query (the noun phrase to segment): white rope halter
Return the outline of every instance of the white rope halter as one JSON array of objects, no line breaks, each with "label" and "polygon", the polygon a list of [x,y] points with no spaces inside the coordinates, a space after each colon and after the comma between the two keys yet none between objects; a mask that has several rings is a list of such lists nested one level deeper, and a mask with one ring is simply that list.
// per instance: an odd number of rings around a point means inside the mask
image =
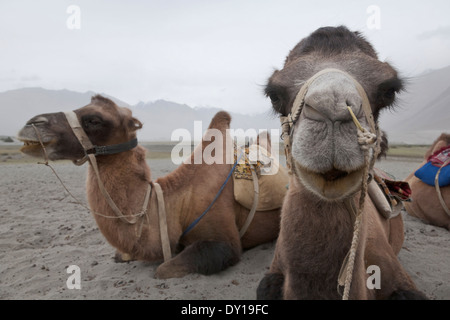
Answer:
[{"label": "white rope halter", "polygon": [[[295,99],[290,113],[286,116],[280,116],[280,120],[282,128],[282,137],[285,147],[286,161],[289,172],[292,174],[292,165],[291,142],[295,124],[298,120],[305,104],[305,98],[309,88],[314,81],[323,74],[330,73],[340,73],[352,80],[362,100],[362,108],[370,130],[364,129],[359,122],[350,107],[347,107],[357,128],[357,139],[361,149],[364,153],[365,166],[362,178],[361,189],[361,193],[358,210],[355,206],[353,199],[349,199],[344,202],[347,208],[355,218],[353,234],[350,250],[344,259],[338,278],[338,293],[339,291],[339,286],[344,286],[344,291],[342,297],[343,301],[348,299],[352,280],[353,272],[362,220],[362,215],[367,188],[369,175],[369,170],[373,167],[374,163],[380,152],[380,137],[379,130],[372,113],[370,102],[364,89],[358,81],[354,79],[351,75],[341,70],[332,68],[327,68],[317,73],[307,80],[300,89]],[[373,152],[371,162],[369,159],[369,153],[372,148]]]}]

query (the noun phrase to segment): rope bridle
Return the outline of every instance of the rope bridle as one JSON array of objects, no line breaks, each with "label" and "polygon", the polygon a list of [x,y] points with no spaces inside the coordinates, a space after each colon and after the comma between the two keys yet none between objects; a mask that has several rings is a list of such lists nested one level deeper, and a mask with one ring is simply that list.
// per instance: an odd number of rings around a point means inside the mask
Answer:
[{"label": "rope bridle", "polygon": [[[294,170],[291,150],[292,146],[291,144],[295,125],[299,118],[305,104],[305,98],[309,88],[314,81],[319,77],[327,73],[340,73],[352,80],[362,100],[362,109],[370,129],[371,130],[367,130],[362,127],[350,107],[348,109],[357,128],[357,138],[361,149],[364,153],[364,167],[361,185],[361,194],[359,200],[358,208],[356,208],[353,198],[348,198],[343,201],[351,216],[355,218],[352,240],[350,249],[345,258],[338,276],[338,293],[340,286],[344,286],[344,291],[342,295],[342,300],[347,300],[349,297],[357,248],[359,243],[359,237],[362,221],[362,214],[368,186],[369,172],[373,167],[376,159],[380,152],[380,143],[381,141],[378,127],[374,119],[371,109],[370,102],[364,89],[351,75],[339,69],[327,68],[315,74],[304,83],[297,94],[290,113],[286,116],[280,116],[280,120],[282,128],[282,138],[285,146],[286,162],[288,169],[291,174]],[[372,148],[373,153],[371,161],[369,159],[369,152]]]},{"label": "rope bridle", "polygon": [[[72,161],[76,165],[81,165],[88,161],[89,161],[97,178],[99,189],[117,218],[126,223],[131,224],[135,224],[142,215],[142,212],[137,216],[124,215],[114,202],[104,186],[104,185],[100,177],[96,156],[100,154],[105,155],[118,153],[126,151],[136,147],[137,143],[137,139],[134,139],[122,144],[118,144],[111,146],[100,146],[100,147],[93,145],[89,138],[82,127],[75,112],[71,111],[66,111],[64,114],[71,129],[83,148],[85,154],[83,158]],[[148,202],[151,191],[151,183],[149,183],[144,202],[144,205],[149,203]],[[115,150],[112,152],[108,152],[108,150]]]},{"label": "rope bridle", "polygon": [[46,162],[44,164],[50,167],[65,189],[78,203],[89,210],[94,214],[109,219],[120,219],[123,223],[134,225],[141,219],[141,223],[136,230],[136,236],[138,240],[141,235],[144,221],[143,216],[149,222],[147,214],[152,191],[154,189],[156,194],[158,213],[160,234],[162,245],[163,256],[165,262],[171,258],[171,251],[169,239],[165,206],[163,193],[160,185],[155,182],[149,182],[141,210],[135,214],[123,214],[111,197],[107,191],[101,179],[96,158],[97,155],[108,155],[115,154],[130,150],[137,146],[137,139],[135,138],[124,143],[106,146],[94,146],[82,127],[75,112],[69,111],[64,113],[71,129],[83,148],[85,154],[83,158],[72,161],[75,165],[80,166],[89,161],[97,179],[98,186],[107,203],[114,213],[114,216],[106,215],[93,211],[78,200],[67,188],[59,177],[55,170],[48,164],[48,157],[39,132],[33,124],[33,126],[43,150]]},{"label": "rope bridle", "polygon": [[[305,104],[305,98],[312,83],[319,77],[327,73],[339,73],[343,74],[352,80],[362,100],[362,108],[365,116],[370,127],[370,133],[376,134],[379,132],[373,116],[369,100],[363,87],[349,74],[341,70],[332,68],[327,68],[315,74],[304,83],[297,94],[290,112],[287,116],[280,116],[280,120],[282,129],[282,133],[281,137],[285,147],[287,165],[290,172],[292,172],[291,143],[294,127],[300,116]],[[359,123],[357,126],[363,134],[365,131]],[[353,115],[351,115],[353,119],[357,118]]]}]

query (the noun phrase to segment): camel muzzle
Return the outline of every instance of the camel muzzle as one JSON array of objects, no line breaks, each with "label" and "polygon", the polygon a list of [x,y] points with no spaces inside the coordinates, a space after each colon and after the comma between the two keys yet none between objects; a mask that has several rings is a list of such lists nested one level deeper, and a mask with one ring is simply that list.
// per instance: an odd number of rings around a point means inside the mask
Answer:
[{"label": "camel muzzle", "polygon": [[[281,137],[285,146],[286,162],[289,172],[292,173],[292,156],[291,151],[293,134],[295,125],[303,111],[307,112],[310,117],[312,113],[323,118],[322,114],[307,104],[306,97],[313,83],[320,77],[332,73],[337,73],[354,84],[356,92],[361,100],[361,108],[363,112],[370,129],[368,133],[378,136],[378,128],[375,122],[371,109],[370,102],[364,89],[359,82],[346,72],[338,69],[331,68],[327,68],[315,74],[304,83],[297,94],[290,112],[287,116],[280,116],[280,120],[282,129],[282,133]],[[350,106],[348,112],[352,116],[348,116],[348,113],[344,116],[345,120],[350,119],[354,121],[356,126],[361,130],[362,128],[359,124]],[[344,112],[348,111],[344,107]]]}]

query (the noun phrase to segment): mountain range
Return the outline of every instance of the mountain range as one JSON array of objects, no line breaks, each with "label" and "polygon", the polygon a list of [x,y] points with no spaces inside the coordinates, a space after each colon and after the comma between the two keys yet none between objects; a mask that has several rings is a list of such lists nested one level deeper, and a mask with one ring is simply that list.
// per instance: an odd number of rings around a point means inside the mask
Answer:
[{"label": "mountain range", "polygon": [[[380,118],[380,126],[388,135],[390,143],[421,144],[431,144],[441,132],[450,132],[450,66],[445,68],[428,72],[413,78],[407,79],[406,91],[400,94],[398,100],[396,108],[382,112]],[[81,93],[68,90],[49,90],[41,88],[23,88],[0,93],[0,135],[14,137],[26,121],[37,114],[71,110],[88,104],[94,92]],[[180,128],[189,131],[192,137],[196,134],[194,128],[194,121],[202,121],[202,131],[206,130],[213,115],[222,109],[216,108],[199,108],[164,100],[158,100],[150,102],[140,102],[136,105],[132,105],[106,94],[101,94],[116,102],[120,106],[129,107],[133,113],[144,125],[138,134],[138,138],[143,141],[171,141],[173,131]],[[249,115],[230,112],[232,119],[231,128],[246,130],[254,127],[257,132],[263,130],[280,129],[279,119],[268,110],[264,113]],[[173,140],[178,140],[176,136]]]},{"label": "mountain range", "polygon": [[405,91],[399,95],[396,107],[391,110],[383,111],[379,119],[380,127],[388,133],[388,137],[390,142],[410,144],[430,144],[443,132],[450,133],[450,66],[438,70],[430,71],[421,75],[407,79]]},{"label": "mountain range", "polygon": [[[194,134],[201,135],[207,128],[213,116],[222,109],[217,108],[191,107],[187,105],[163,100],[158,100],[151,102],[140,102],[136,105],[132,105],[106,94],[100,94],[111,99],[118,105],[129,108],[133,111],[133,115],[143,123],[143,127],[138,133],[138,138],[143,141],[171,141],[172,133],[177,129],[184,129],[188,131],[193,139]],[[38,114],[72,110],[88,104],[92,96],[97,93],[91,92],[80,93],[68,90],[49,90],[41,88],[23,88],[0,93],[0,135],[7,137],[14,136],[30,118]],[[232,118],[231,128],[247,130],[254,128],[258,134],[262,130],[279,129],[279,120],[268,110],[265,114],[247,115],[229,112]],[[201,121],[201,132],[194,132],[194,121]],[[175,136],[174,141],[180,141]]]}]

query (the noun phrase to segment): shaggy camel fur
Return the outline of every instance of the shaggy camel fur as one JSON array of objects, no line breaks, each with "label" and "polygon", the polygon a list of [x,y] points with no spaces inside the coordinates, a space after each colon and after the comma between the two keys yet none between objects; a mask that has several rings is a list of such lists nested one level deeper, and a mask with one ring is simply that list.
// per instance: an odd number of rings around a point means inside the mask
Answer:
[{"label": "shaggy camel fur", "polygon": [[[202,164],[194,164],[194,152],[201,152],[214,143],[205,139],[193,152],[191,164],[184,163],[171,173],[154,181],[161,185],[164,196],[170,244],[173,253],[177,250],[177,255],[160,265],[156,271],[156,277],[161,278],[181,277],[189,273],[213,274],[239,262],[242,249],[249,248],[275,239],[279,231],[280,210],[257,212],[249,228],[243,237],[239,237],[239,229],[245,222],[249,211],[236,202],[233,195],[233,182],[229,181],[218,199],[208,213],[191,231],[181,238],[182,232],[206,209],[225,180],[233,165],[224,160],[222,164],[206,164],[202,156]],[[141,210],[148,185],[152,181],[150,170],[145,159],[145,149],[139,145],[131,150],[111,155],[97,155],[100,176],[106,189],[120,210],[126,215],[136,214]],[[162,261],[162,254],[156,196],[152,191],[147,214],[140,237],[136,235],[140,223],[128,224],[118,219],[110,219],[97,215],[93,215],[100,230],[110,244],[129,259],[152,261]],[[74,111],[86,133],[94,145],[112,145],[126,142],[136,137],[136,131],[143,126],[137,119],[133,118],[130,110],[116,106],[111,100],[98,95],[93,97],[90,104]],[[40,114],[32,118],[20,132],[19,137],[25,144],[21,151],[27,154],[38,157],[44,156],[33,125],[40,133],[50,160],[66,159],[71,160],[81,159],[85,154],[69,125],[64,113]],[[87,196],[91,210],[108,216],[115,216],[99,189],[92,166],[89,166],[87,181]],[[213,128],[220,131],[225,141],[231,118],[227,112],[218,112],[212,120],[207,133]],[[212,150],[216,157],[225,157],[223,150]]]},{"label": "shaggy camel fur", "polygon": [[[266,94],[271,99],[274,110],[284,116],[288,116],[298,93],[304,83],[320,71],[330,68],[334,70],[319,76],[309,84],[309,89],[304,97],[303,108],[290,133],[292,171],[289,190],[285,198],[281,215],[281,228],[269,273],[261,280],[257,290],[257,299],[341,299],[342,287],[338,290],[338,275],[351,245],[355,218],[346,205],[352,201],[358,209],[365,157],[357,140],[357,129],[347,109],[349,105],[361,124],[368,131],[370,127],[362,108],[363,98],[358,91],[353,79],[357,80],[367,94],[376,124],[381,109],[393,104],[395,93],[402,89],[402,82],[393,68],[387,63],[380,62],[372,46],[357,32],[351,32],[345,27],[325,27],[317,30],[294,47],[287,57],[282,70],[276,70],[270,78],[266,87]],[[379,214],[370,198],[365,196],[360,233],[349,294],[349,299],[424,298],[401,265],[397,257],[403,241],[403,224],[401,216],[387,220]],[[379,266],[379,288],[367,285],[367,281],[372,272],[369,266]]]},{"label": "shaggy camel fur", "polygon": [[[412,192],[412,202],[408,203],[405,203],[405,208],[408,214],[421,219],[430,224],[437,226],[446,228],[450,231],[450,216],[445,211],[438,198],[437,192],[434,186],[431,186],[423,182],[414,175],[415,170],[405,179],[410,185]],[[426,164],[428,157],[444,147],[450,145],[450,134],[442,133],[434,142],[430,149],[425,154],[423,163],[421,164],[419,168]],[[440,187],[441,194],[447,207],[450,208],[450,186]]]}]

